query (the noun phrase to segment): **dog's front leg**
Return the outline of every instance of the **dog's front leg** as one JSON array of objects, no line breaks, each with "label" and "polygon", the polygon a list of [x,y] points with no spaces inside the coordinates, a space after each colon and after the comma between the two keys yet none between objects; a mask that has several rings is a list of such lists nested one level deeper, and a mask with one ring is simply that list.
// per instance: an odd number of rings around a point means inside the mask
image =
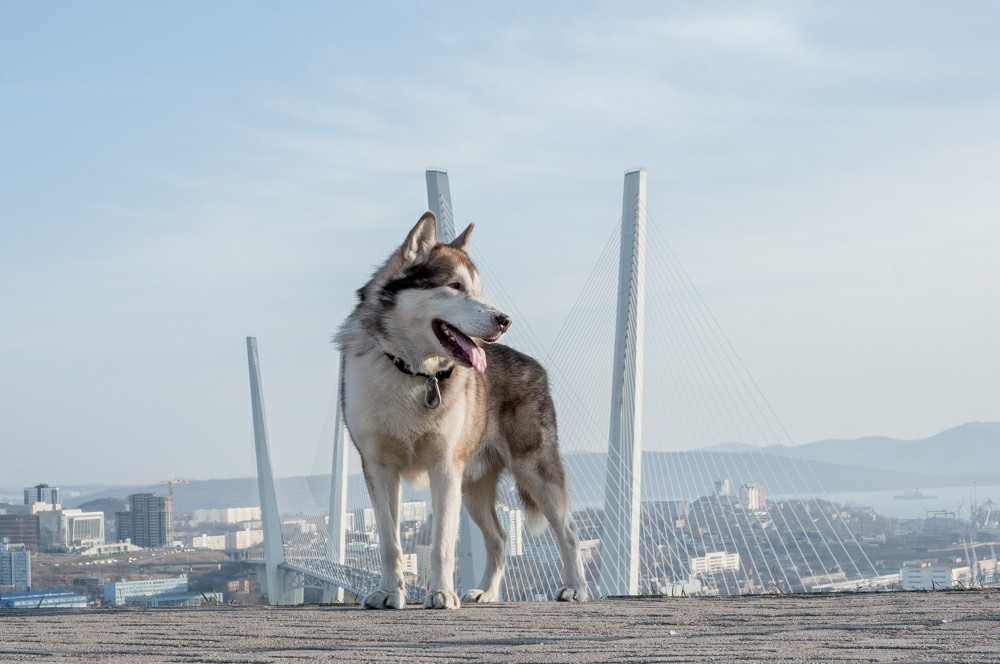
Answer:
[{"label": "dog's front leg", "polygon": [[381,578],[378,588],[364,597],[362,604],[365,608],[378,609],[399,609],[405,606],[407,597],[403,572],[399,525],[400,493],[400,476],[397,469],[374,463],[363,463],[363,471],[368,484],[375,515],[381,560]]},{"label": "dog's front leg", "polygon": [[429,470],[430,487],[432,496],[433,522],[429,585],[424,608],[455,609],[460,607],[460,601],[454,589],[455,553],[458,532],[461,495],[462,467],[449,462],[441,462]]}]

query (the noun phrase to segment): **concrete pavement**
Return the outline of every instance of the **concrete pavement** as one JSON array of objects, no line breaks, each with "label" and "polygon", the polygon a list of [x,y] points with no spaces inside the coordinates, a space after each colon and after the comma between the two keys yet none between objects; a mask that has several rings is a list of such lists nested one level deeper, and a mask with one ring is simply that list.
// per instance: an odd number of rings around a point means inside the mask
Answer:
[{"label": "concrete pavement", "polygon": [[428,611],[414,607],[392,613],[339,606],[266,607],[202,607],[198,608],[0,611],[0,662],[287,662],[309,660],[368,662],[619,662],[1000,662],[1000,591],[960,592],[752,596],[709,598],[628,598],[599,600],[580,605],[542,603],[466,606],[458,611]]}]

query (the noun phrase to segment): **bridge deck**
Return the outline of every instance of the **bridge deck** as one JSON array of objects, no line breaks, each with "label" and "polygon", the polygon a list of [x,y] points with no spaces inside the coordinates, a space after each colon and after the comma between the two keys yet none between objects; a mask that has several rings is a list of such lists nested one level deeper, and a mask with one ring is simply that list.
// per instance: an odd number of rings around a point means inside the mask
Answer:
[{"label": "bridge deck", "polygon": [[0,661],[277,662],[323,659],[331,661],[500,661],[543,662],[649,661],[878,662],[1000,662],[1000,591],[707,598],[611,599],[576,605],[533,603],[466,607],[456,612],[433,612],[414,608],[396,612],[363,611],[354,607],[213,607],[178,609],[33,610],[0,612]]}]

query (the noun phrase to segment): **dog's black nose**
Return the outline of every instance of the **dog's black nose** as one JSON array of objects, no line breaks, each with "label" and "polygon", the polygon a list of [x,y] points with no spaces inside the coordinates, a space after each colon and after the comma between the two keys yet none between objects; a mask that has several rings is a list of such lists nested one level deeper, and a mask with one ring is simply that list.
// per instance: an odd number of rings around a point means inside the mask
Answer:
[{"label": "dog's black nose", "polygon": [[506,332],[512,323],[512,319],[506,314],[501,313],[496,315],[496,321],[502,332]]}]

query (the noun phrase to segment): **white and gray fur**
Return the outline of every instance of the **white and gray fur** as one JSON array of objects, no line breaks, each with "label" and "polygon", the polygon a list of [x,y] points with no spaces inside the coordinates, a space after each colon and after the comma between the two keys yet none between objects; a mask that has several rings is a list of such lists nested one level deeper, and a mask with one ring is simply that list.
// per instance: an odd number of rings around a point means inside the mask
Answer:
[{"label": "white and gray fur", "polygon": [[[460,608],[453,582],[460,507],[462,501],[484,536],[487,553],[486,573],[478,587],[465,593],[465,602],[496,602],[505,565],[505,536],[495,510],[497,481],[505,468],[512,472],[530,524],[544,517],[554,529],[562,553],[564,584],[555,598],[562,601],[585,601],[587,592],[576,527],[572,519],[564,469],[558,449],[555,411],[544,369],[533,359],[496,341],[510,323],[510,318],[483,300],[478,273],[465,250],[470,237],[471,225],[451,244],[438,244],[434,214],[427,212],[412,229],[404,242],[358,291],[358,303],[334,338],[344,357],[342,377],[343,410],[348,430],[361,456],[363,471],[374,507],[381,554],[381,580],[377,589],[362,599],[364,608],[402,608],[406,602],[399,528],[401,478],[429,478],[433,513],[432,546],[426,608]],[[445,321],[484,348],[488,367],[481,373],[447,351],[433,331],[432,321]],[[400,372],[385,353],[401,358],[415,374],[433,375],[453,367],[450,375],[440,381],[441,406],[432,410],[424,405],[426,379]]]}]

